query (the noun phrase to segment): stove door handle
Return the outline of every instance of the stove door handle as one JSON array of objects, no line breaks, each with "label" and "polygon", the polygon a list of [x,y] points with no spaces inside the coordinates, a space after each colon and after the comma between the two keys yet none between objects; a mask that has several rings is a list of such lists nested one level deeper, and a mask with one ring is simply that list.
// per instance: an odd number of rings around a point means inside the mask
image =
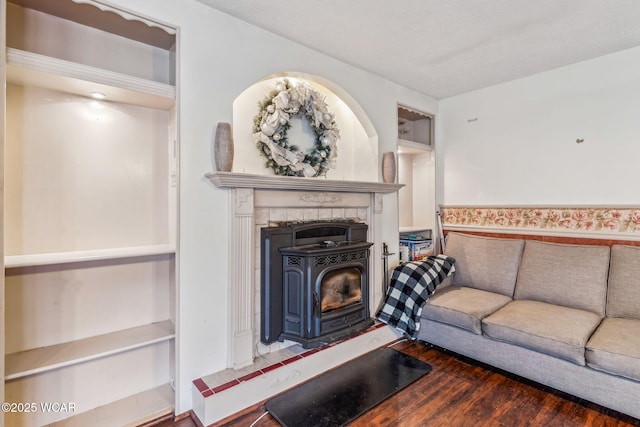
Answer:
[{"label": "stove door handle", "polygon": [[317,317],[321,315],[320,304],[319,297],[317,293],[315,292],[313,292],[313,301],[314,307],[313,312],[314,310],[314,316],[316,316]]}]

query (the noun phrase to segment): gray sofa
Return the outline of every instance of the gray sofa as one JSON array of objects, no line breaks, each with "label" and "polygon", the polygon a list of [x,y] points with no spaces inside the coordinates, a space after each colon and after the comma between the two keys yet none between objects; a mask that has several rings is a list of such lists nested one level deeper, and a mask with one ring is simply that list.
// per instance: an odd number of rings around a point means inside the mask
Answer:
[{"label": "gray sofa", "polygon": [[640,247],[617,245],[603,246],[544,243],[539,241],[475,236],[451,232],[447,236],[446,254],[456,259],[456,272],[439,286],[422,311],[418,339],[455,352],[634,417],[640,419]]}]

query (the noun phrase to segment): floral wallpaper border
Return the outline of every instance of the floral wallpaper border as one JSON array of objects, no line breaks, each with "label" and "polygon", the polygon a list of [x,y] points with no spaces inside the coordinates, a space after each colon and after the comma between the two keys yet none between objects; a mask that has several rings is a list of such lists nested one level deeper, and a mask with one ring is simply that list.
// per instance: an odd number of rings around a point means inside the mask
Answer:
[{"label": "floral wallpaper border", "polygon": [[451,207],[442,207],[440,211],[444,229],[448,226],[462,226],[492,228],[501,228],[552,231],[599,233],[636,233],[640,236],[640,208],[572,207]]}]

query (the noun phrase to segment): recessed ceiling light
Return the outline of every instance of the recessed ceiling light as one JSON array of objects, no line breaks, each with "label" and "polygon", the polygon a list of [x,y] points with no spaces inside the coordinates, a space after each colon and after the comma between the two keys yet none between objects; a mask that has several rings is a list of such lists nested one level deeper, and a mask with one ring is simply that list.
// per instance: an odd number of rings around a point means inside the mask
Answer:
[{"label": "recessed ceiling light", "polygon": [[91,92],[90,95],[92,98],[101,100],[106,98],[106,96],[104,93],[98,92]]}]

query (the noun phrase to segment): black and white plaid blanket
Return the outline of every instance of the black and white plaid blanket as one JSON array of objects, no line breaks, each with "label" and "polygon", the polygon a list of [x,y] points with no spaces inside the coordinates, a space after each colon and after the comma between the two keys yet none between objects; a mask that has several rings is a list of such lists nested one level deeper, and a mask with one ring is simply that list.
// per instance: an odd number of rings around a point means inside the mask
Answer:
[{"label": "black and white plaid blanket", "polygon": [[445,255],[429,256],[426,260],[418,262],[409,262],[394,268],[385,302],[377,314],[377,319],[401,331],[411,339],[416,339],[420,325],[419,320],[422,310],[430,295],[434,293],[438,284],[455,271],[454,259]]}]

